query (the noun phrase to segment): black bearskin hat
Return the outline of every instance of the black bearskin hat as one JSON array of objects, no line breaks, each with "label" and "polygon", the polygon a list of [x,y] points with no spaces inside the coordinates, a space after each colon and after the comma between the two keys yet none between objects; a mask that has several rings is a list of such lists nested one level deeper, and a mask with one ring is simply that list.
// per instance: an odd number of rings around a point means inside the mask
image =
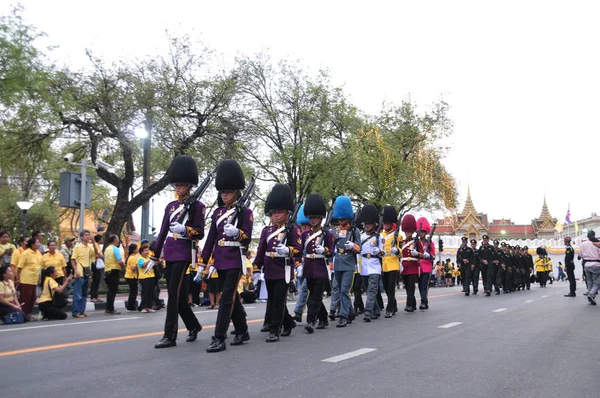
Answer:
[{"label": "black bearskin hat", "polygon": [[241,168],[238,162],[234,160],[222,160],[218,167],[215,182],[216,191],[233,190],[241,190],[245,188],[245,179]]},{"label": "black bearskin hat", "polygon": [[379,215],[376,207],[372,204],[366,204],[362,209],[359,217],[361,223],[367,223],[371,222],[378,223],[379,221]]},{"label": "black bearskin hat", "polygon": [[167,171],[168,179],[169,183],[186,183],[194,185],[198,185],[199,178],[198,177],[198,170],[196,161],[191,156],[185,155],[179,155],[174,158]]},{"label": "black bearskin hat", "polygon": [[398,221],[398,217],[397,212],[394,206],[385,206],[383,209],[383,222],[393,223],[397,223]]},{"label": "black bearskin hat", "polygon": [[327,211],[325,203],[323,197],[319,194],[310,194],[306,199],[305,203],[304,212],[306,217],[325,217]]},{"label": "black bearskin hat", "polygon": [[269,194],[266,200],[265,207],[265,214],[269,215],[272,210],[279,209],[285,209],[293,212],[294,206],[294,201],[293,196],[291,190],[287,184],[278,183],[274,186],[272,190]]},{"label": "black bearskin hat", "polygon": [[539,246],[536,250],[536,254],[539,256],[544,256],[545,252],[544,248],[540,247]]}]

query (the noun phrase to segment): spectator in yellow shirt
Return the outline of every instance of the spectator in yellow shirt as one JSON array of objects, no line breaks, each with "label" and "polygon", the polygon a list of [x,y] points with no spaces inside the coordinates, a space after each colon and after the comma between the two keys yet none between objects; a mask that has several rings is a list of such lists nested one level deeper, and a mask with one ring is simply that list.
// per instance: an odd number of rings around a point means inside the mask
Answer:
[{"label": "spectator in yellow shirt", "polygon": [[20,299],[23,303],[22,307],[23,311],[28,316],[30,321],[35,319],[30,315],[37,297],[37,285],[40,280],[40,274],[42,262],[42,256],[39,251],[40,243],[39,239],[35,238],[30,238],[28,242],[27,248],[20,257],[17,267],[17,280],[19,281]]},{"label": "spectator in yellow shirt", "polygon": [[[14,273],[17,274],[17,269],[18,263],[22,254],[27,248],[27,246],[29,239],[28,237],[21,236],[18,241],[18,249],[13,251],[10,262]],[[16,281],[16,285],[18,289],[18,281]]]},{"label": "spectator in yellow shirt", "polygon": [[72,308],[72,315],[76,318],[83,318],[89,316],[85,313],[89,281],[91,274],[91,264],[95,259],[95,251],[90,243],[91,237],[89,230],[84,230],[79,233],[81,241],[73,250],[71,260],[74,271],[74,276]]},{"label": "spectator in yellow shirt", "polygon": [[52,320],[53,319],[63,320],[67,318],[67,314],[62,309],[55,306],[52,302],[54,295],[63,293],[73,276],[69,275],[64,282],[60,286],[56,280],[58,274],[57,270],[54,266],[50,266],[43,271],[44,279],[42,286],[42,293],[39,300],[39,307],[44,319]]},{"label": "spectator in yellow shirt", "polygon": [[42,255],[42,269],[44,270],[53,265],[56,269],[57,275],[55,279],[58,284],[62,285],[65,279],[66,269],[66,261],[64,257],[57,249],[57,243],[54,241],[48,241],[48,252]]},{"label": "spectator in yellow shirt", "polygon": [[141,287],[141,297],[140,312],[145,313],[153,313],[156,311],[152,308],[155,279],[154,281],[154,271],[153,269],[147,272],[143,272],[150,261],[149,252],[149,246],[145,244],[141,246],[137,263],[139,268],[138,273],[138,277]]},{"label": "spectator in yellow shirt", "polygon": [[129,295],[126,307],[127,311],[137,311],[138,278],[138,270],[137,261],[139,258],[138,251],[138,247],[136,243],[131,243],[128,247],[128,254],[126,264],[125,278],[129,287]]},{"label": "spectator in yellow shirt", "polygon": [[[10,265],[3,265],[0,269],[0,318],[3,319],[9,314],[13,312],[23,312],[20,304],[17,297],[14,281],[13,269]],[[28,319],[27,315],[23,313],[23,316],[26,322]]]},{"label": "spectator in yellow shirt", "polygon": [[105,315],[118,315],[121,313],[115,310],[114,303],[117,292],[120,279],[121,267],[125,265],[124,261],[121,257],[121,253],[119,249],[119,239],[117,235],[113,234],[109,234],[107,237],[107,244],[104,250],[103,257],[105,266],[104,270],[105,274],[105,280],[108,288]]},{"label": "spectator in yellow shirt", "polygon": [[17,250],[15,246],[9,241],[9,235],[7,231],[0,231],[0,266],[9,265],[11,264],[11,258],[13,253]]}]

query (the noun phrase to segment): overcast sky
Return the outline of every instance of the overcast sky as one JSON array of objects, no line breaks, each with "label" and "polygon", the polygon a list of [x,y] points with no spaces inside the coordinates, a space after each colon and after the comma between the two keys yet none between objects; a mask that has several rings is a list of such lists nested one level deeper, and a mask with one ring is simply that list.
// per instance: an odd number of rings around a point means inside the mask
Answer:
[{"label": "overcast sky", "polygon": [[[598,209],[598,177],[591,177],[591,168],[598,170],[600,140],[597,116],[600,109],[600,66],[598,51],[600,3],[596,1],[377,1],[367,2],[323,1],[29,1],[23,0],[25,20],[48,34],[50,43],[57,46],[53,56],[62,62],[85,66],[85,48],[111,60],[163,51],[164,31],[190,33],[218,52],[225,65],[237,54],[252,54],[265,49],[275,58],[298,59],[310,69],[329,68],[335,84],[343,85],[352,102],[366,112],[377,113],[383,100],[397,103],[410,97],[422,109],[442,97],[450,104],[454,130],[445,164],[458,182],[460,210],[465,199],[468,181],[476,208],[494,218],[509,217],[518,223],[526,223],[539,215],[545,193],[551,214],[563,221],[570,202],[572,220],[587,217]],[[7,1],[0,8],[4,14],[10,7]]]}]

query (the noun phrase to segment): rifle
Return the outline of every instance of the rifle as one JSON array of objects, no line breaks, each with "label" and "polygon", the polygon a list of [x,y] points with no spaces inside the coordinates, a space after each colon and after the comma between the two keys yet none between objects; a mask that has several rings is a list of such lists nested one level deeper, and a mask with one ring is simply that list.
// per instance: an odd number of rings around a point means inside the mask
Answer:
[{"label": "rifle", "polygon": [[392,244],[392,248],[395,247],[397,247],[399,234],[400,228],[400,219],[397,220],[396,230],[395,230],[393,239]]},{"label": "rifle", "polygon": [[184,208],[178,217],[177,220],[178,223],[183,223],[186,217],[198,201],[203,195],[209,186],[217,170],[216,168],[211,172],[209,172],[203,181],[191,195],[185,200],[183,204]]},{"label": "rifle", "polygon": [[[243,212],[244,209],[250,205],[251,196],[253,192],[255,184],[255,176],[252,176],[248,185],[244,193],[237,201],[235,209],[228,222],[233,225],[237,222],[239,217]],[[240,246],[241,263],[242,275],[246,275],[245,256],[245,252],[247,249],[246,247]]]},{"label": "rifle", "polygon": [[[283,244],[287,243],[287,239],[291,234],[295,225],[295,221],[301,206],[303,202],[306,191],[306,189],[301,195],[296,204],[293,213],[289,216],[285,226],[284,232],[279,236],[278,241],[279,244]],[[285,259],[285,278],[287,284],[291,281],[291,271],[290,258],[288,255]]]},{"label": "rifle", "polygon": [[435,232],[437,225],[438,224],[434,223],[430,234],[428,238],[426,238],[427,247],[425,249],[429,254],[430,247],[432,242],[433,236]]},{"label": "rifle", "polygon": [[421,224],[420,222],[419,227],[415,234],[416,234],[414,238],[414,250],[418,251],[418,247],[420,239],[420,234],[422,231],[422,222]]},{"label": "rifle", "polygon": [[333,206],[335,202],[335,198],[332,202],[331,206],[327,212],[326,216],[325,221],[322,228],[323,234],[324,236],[328,233],[331,228],[331,224],[333,215]]}]

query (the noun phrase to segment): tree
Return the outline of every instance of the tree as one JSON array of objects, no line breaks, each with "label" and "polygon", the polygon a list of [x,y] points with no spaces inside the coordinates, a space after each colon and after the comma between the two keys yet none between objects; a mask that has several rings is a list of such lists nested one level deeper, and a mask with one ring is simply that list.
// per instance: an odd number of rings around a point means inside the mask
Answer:
[{"label": "tree", "polygon": [[341,169],[334,163],[330,163],[343,148],[350,131],[361,123],[356,108],[348,104],[341,89],[332,87],[326,71],[319,71],[316,77],[310,77],[299,65],[282,60],[275,68],[267,56],[260,54],[254,58],[244,57],[238,59],[239,91],[233,110],[233,122],[243,138],[244,145],[240,148],[245,161],[249,162],[263,181],[287,183],[296,197],[302,192],[331,186],[323,183],[332,177],[332,171]]}]

